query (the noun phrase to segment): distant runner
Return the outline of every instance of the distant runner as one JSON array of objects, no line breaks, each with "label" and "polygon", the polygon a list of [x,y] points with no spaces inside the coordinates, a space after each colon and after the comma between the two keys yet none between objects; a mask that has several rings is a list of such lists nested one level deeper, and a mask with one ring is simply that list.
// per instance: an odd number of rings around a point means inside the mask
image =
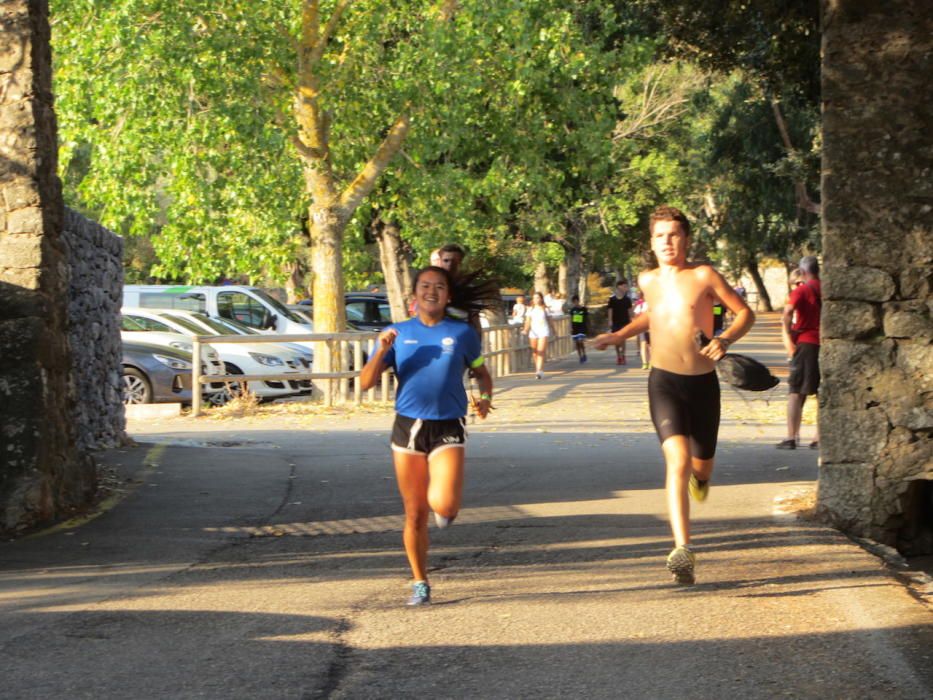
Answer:
[{"label": "distant runner", "polygon": [[580,300],[578,295],[573,295],[571,300],[572,306],[569,312],[571,321],[571,332],[575,343],[575,347],[581,364],[587,361],[587,357],[585,347],[585,339],[588,334],[588,318],[589,314],[588,309],[584,306],[580,305]]},{"label": "distant runner", "polygon": [[[669,514],[675,546],[668,557],[667,566],[676,582],[689,586],[695,582],[695,556],[690,547],[688,492],[697,502],[706,500],[714,464],[720,416],[720,394],[715,364],[732,344],[746,333],[754,323],[754,314],[717,271],[707,264],[687,263],[690,226],[686,216],[677,208],[662,206],[653,211],[649,221],[651,247],[659,262],[658,268],[640,273],[638,283],[645,296],[647,311],[620,330],[598,336],[592,343],[598,349],[621,344],[625,339],[650,330],[652,356],[648,384],[650,414],[659,438],[666,465],[666,488]],[[736,317],[726,331],[701,348],[698,338],[700,332],[708,338],[713,336],[713,304],[717,296]]]}]

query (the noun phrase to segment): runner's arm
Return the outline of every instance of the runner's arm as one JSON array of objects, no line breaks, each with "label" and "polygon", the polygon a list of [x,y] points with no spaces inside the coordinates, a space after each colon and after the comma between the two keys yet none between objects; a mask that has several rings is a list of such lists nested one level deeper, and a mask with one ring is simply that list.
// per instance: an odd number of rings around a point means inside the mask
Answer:
[{"label": "runner's arm", "polygon": [[395,339],[399,332],[393,328],[390,328],[380,333],[375,350],[361,371],[360,378],[361,391],[365,391],[374,386],[378,382],[379,378],[388,367],[384,360],[385,356],[393,346]]},{"label": "runner's arm", "polygon": [[474,376],[479,386],[480,392],[480,396],[474,406],[478,416],[484,420],[488,414],[492,404],[493,384],[492,378],[485,364],[473,367]]},{"label": "runner's arm", "polygon": [[727,330],[720,335],[712,339],[709,344],[700,350],[700,354],[717,361],[723,357],[730,346],[747,333],[754,323],[755,315],[745,302],[727,283],[720,273],[709,266],[711,290],[734,315],[734,320]]},{"label": "runner's arm", "polygon": [[590,344],[598,350],[602,350],[611,345],[621,345],[622,341],[648,331],[650,323],[650,312],[645,312],[637,317],[624,327],[614,332],[602,334],[591,340]]}]

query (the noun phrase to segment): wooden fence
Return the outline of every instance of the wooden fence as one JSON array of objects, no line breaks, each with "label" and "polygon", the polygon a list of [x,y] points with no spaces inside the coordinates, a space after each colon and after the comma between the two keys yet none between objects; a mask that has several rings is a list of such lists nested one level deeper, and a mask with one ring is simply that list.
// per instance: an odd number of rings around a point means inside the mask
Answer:
[{"label": "wooden fence", "polygon": [[[364,401],[388,401],[394,397],[396,380],[393,373],[387,371],[383,374],[378,386],[362,392],[359,381],[351,381],[359,377],[364,361],[373,351],[378,338],[378,332],[345,332],[343,333],[321,334],[198,336],[193,339],[193,356],[197,361],[192,362],[192,387],[219,382],[235,382],[241,385],[254,381],[299,381],[310,380],[322,386],[325,405],[332,405],[334,401],[359,405]],[[352,369],[329,372],[315,372],[312,367],[305,371],[276,374],[249,375],[245,374],[202,375],[200,362],[202,345],[278,343],[294,343],[313,343],[315,348],[328,348],[334,361],[347,362]],[[519,326],[501,325],[482,329],[482,347],[487,367],[494,378],[532,370],[532,359],[527,337]],[[551,319],[555,334],[548,346],[547,359],[565,356],[573,351],[569,316],[559,316]],[[202,392],[196,389],[192,393],[192,416],[197,416],[202,412]],[[336,391],[331,391],[333,382],[337,383]]]}]

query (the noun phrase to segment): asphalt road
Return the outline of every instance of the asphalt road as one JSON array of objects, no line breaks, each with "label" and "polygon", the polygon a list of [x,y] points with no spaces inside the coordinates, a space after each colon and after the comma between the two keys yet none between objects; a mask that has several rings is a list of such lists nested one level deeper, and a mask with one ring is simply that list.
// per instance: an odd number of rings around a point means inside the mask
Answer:
[{"label": "asphalt road", "polygon": [[[818,454],[811,450],[780,451],[783,388],[768,397],[742,398],[727,389],[718,460],[710,500],[694,509],[699,583],[690,589],[671,585],[663,563],[671,544],[664,510],[661,456],[647,420],[644,371],[614,366],[608,353],[593,353],[585,366],[569,358],[553,364],[543,382],[522,374],[499,382],[493,417],[471,428],[464,510],[452,529],[432,533],[432,606],[407,609],[408,572],[400,541],[401,509],[386,448],[391,414],[385,409],[302,413],[298,410],[241,419],[170,419],[129,426],[140,446],[101,455],[114,479],[114,497],[99,516],[0,546],[0,697],[6,698],[743,698],[933,698],[933,628],[930,610],[871,555],[831,528],[782,513],[782,504],[812,499]],[[782,364],[767,318],[753,337],[735,349]]]}]

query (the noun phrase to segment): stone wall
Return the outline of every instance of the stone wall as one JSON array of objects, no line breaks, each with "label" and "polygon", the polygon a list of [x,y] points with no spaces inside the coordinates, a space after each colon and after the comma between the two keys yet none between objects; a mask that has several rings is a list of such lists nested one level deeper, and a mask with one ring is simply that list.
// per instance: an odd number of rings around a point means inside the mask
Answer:
[{"label": "stone wall", "polygon": [[933,423],[933,325],[931,319],[933,272],[933,126],[930,105],[930,77],[933,73],[933,18],[927,0],[823,0],[823,184],[824,297],[821,360],[823,381],[819,403],[822,458],[818,509],[841,528],[894,545],[909,553],[933,550],[933,461],[930,454]]},{"label": "stone wall", "polygon": [[78,448],[83,451],[117,446],[125,440],[125,416],[122,394],[120,311],[122,303],[123,270],[122,266],[123,244],[122,239],[100,225],[66,208],[63,240],[67,254],[67,262],[70,273],[67,316],[76,394],[74,421]]},{"label": "stone wall", "polygon": [[63,213],[60,185],[56,175],[57,149],[51,82],[51,61],[47,3],[43,0],[5,0],[0,6],[0,350],[0,533],[8,533],[62,516],[89,497],[96,485],[94,465],[76,449],[72,421],[71,361],[66,334],[65,300],[67,288],[67,270],[61,240]]}]

